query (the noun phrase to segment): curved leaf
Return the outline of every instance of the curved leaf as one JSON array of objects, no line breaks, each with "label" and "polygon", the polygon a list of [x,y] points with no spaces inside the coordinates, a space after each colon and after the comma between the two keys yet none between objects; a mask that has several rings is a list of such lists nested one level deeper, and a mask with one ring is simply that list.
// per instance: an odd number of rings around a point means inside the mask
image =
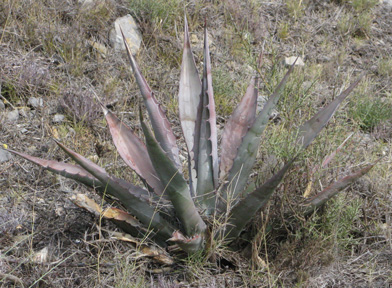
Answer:
[{"label": "curved leaf", "polygon": [[152,187],[156,194],[161,195],[164,188],[161,183],[149,157],[146,147],[139,137],[126,125],[122,122],[111,112],[102,105],[101,104],[114,143],[120,155],[126,164],[134,170],[141,177],[146,180],[147,184]]},{"label": "curved leaf", "polygon": [[165,152],[167,152],[170,159],[175,163],[177,167],[182,167],[179,158],[179,151],[178,147],[176,143],[176,138],[173,133],[170,123],[167,118],[165,113],[155,97],[147,82],[142,74],[136,61],[132,54],[129,46],[124,35],[122,29],[121,31],[125,47],[133,70],[136,81],[137,82],[144,100],[151,122],[156,138]]},{"label": "curved leaf", "polygon": [[256,115],[258,91],[256,87],[257,79],[253,77],[244,95],[226,124],[222,133],[221,148],[220,171],[220,177],[223,179],[232,167],[233,163],[244,137],[255,120]]},{"label": "curved leaf", "polygon": [[162,217],[158,211],[149,205],[149,204],[130,193],[128,189],[115,179],[106,173],[104,169],[68,148],[56,141],[60,148],[64,151],[75,161],[95,177],[105,184],[109,192],[109,189],[113,196],[117,197],[120,201],[133,215],[137,217],[139,221],[148,227],[153,229],[155,233],[166,240],[171,237],[172,234],[176,229]]},{"label": "curved leaf", "polygon": [[[54,173],[79,182],[87,186],[97,190],[103,194],[106,193],[113,196],[112,190],[111,192],[104,184],[83,168],[81,166],[68,163],[51,160],[42,159],[23,153],[8,149],[7,151],[20,156],[31,162],[40,166]],[[126,193],[131,193],[135,196],[146,201],[151,201],[149,196],[149,192],[122,179],[117,178],[112,176],[113,180],[117,181],[121,185],[127,188],[128,192]],[[166,200],[160,199],[161,202]]]}]

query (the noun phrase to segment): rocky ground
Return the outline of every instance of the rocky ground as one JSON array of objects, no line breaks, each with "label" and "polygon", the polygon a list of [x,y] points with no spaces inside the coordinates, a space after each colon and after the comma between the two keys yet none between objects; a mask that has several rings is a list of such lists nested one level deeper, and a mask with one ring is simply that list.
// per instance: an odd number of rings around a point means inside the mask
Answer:
[{"label": "rocky ground", "polygon": [[[285,62],[288,57],[299,56],[304,64],[297,66],[266,134],[253,177],[261,182],[286,159],[287,133],[332,99],[364,70],[364,79],[316,142],[298,162],[281,185],[271,203],[249,230],[261,231],[243,251],[221,256],[216,263],[201,257],[189,258],[174,256],[174,265],[163,265],[144,255],[131,244],[111,237],[109,231],[116,231],[116,227],[76,206],[70,199],[74,193],[84,193],[98,200],[92,191],[74,182],[52,174],[0,148],[0,287],[388,287],[392,285],[392,88],[392,3],[388,1],[362,0],[222,1],[139,0],[135,1],[92,0],[70,1],[55,0],[45,1],[5,0],[0,3],[0,142],[1,146],[47,159],[68,160],[51,138],[59,139],[69,147],[99,163],[116,176],[137,181],[116,153],[100,109],[94,99],[96,95],[134,129],[139,130],[138,117],[139,90],[129,70],[125,53],[114,40],[115,20],[129,14],[135,19],[136,35],[133,39],[136,57],[150,85],[165,108],[177,135],[181,135],[176,108],[183,33],[183,12],[187,13],[197,65],[201,68],[204,19],[208,24],[219,129],[223,125],[244,92],[261,52],[263,61],[261,67],[260,106],[286,70]],[[313,195],[335,178],[382,157],[376,167],[310,219],[299,216],[289,219],[285,215],[295,210],[309,186]],[[353,135],[328,169],[317,169],[322,160],[339,146],[352,132]]]}]

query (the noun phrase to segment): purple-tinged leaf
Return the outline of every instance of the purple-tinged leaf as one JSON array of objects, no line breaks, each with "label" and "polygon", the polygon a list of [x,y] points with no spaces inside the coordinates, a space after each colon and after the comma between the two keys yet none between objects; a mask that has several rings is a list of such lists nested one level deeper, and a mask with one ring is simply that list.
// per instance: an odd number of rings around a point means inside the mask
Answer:
[{"label": "purple-tinged leaf", "polygon": [[190,179],[191,185],[196,190],[196,169],[195,158],[198,157],[194,154],[195,142],[199,140],[195,138],[195,131],[199,105],[201,100],[201,92],[202,86],[190,45],[188,26],[186,18],[185,19],[184,45],[180,78],[178,101],[179,101],[179,115],[182,129],[190,158]]},{"label": "purple-tinged leaf", "polygon": [[244,137],[240,146],[239,146],[237,154],[234,160],[233,165],[229,172],[227,180],[228,184],[224,190],[224,198],[227,199],[227,194],[230,193],[232,199],[237,197],[244,190],[256,159],[257,153],[261,140],[261,136],[268,123],[270,116],[280,97],[281,92],[294,68],[295,61],[276,88],[274,92],[265,104],[262,110],[258,115]]},{"label": "purple-tinged leaf", "polygon": [[206,230],[206,225],[200,216],[195,206],[191,196],[189,188],[186,181],[181,173],[175,165],[170,160],[153,136],[150,130],[144,122],[141,113],[140,115],[141,124],[145,135],[148,152],[155,168],[162,182],[165,186],[165,193],[167,193],[172,203],[178,217],[184,228],[187,237],[192,237],[193,235],[202,233]]},{"label": "purple-tinged leaf", "polygon": [[156,194],[161,195],[164,188],[161,183],[149,157],[146,147],[139,137],[126,125],[122,122],[111,112],[102,105],[102,108],[112,136],[113,141],[120,155],[127,165],[131,168],[150,185]]},{"label": "purple-tinged leaf", "polygon": [[130,48],[127,42],[122,30],[121,31],[125,47],[133,70],[136,81],[139,87],[145,103],[151,122],[156,138],[161,146],[165,152],[167,152],[169,157],[177,167],[182,167],[179,158],[179,151],[178,147],[176,143],[176,138],[171,128],[170,122],[168,120],[165,113],[162,108],[160,104],[159,104],[141,72],[137,63],[131,52]]},{"label": "purple-tinged leaf", "polygon": [[221,178],[223,179],[232,167],[233,163],[244,137],[255,120],[256,114],[258,90],[257,90],[256,86],[257,79],[253,77],[244,95],[227,122],[223,131],[221,143],[220,175]]},{"label": "purple-tinged leaf", "polygon": [[[111,191],[95,177],[80,166],[68,163],[51,160],[42,159],[9,149],[8,151],[12,153],[20,156],[31,162],[40,166],[54,173],[79,182],[87,186],[97,190],[103,194],[108,193],[106,194],[112,195]],[[136,197],[137,197],[146,201],[151,201],[147,191],[128,182],[122,179],[119,179],[115,177],[111,177],[116,181],[125,188]]]},{"label": "purple-tinged leaf", "polygon": [[147,202],[137,197],[130,193],[128,188],[123,186],[121,182],[112,177],[102,168],[79,154],[67,148],[60,143],[56,141],[60,148],[64,151],[75,161],[81,166],[95,177],[102,183],[104,183],[111,195],[117,197],[122,204],[130,211],[132,215],[136,216],[141,223],[153,229],[157,236],[164,238],[165,240],[171,237],[172,233],[177,229],[165,220],[155,208],[150,206]]},{"label": "purple-tinged leaf", "polygon": [[97,187],[102,187],[102,183],[92,175],[83,168],[77,165],[51,160],[42,159],[37,157],[31,156],[27,154],[9,149],[6,150],[10,152],[19,156],[52,172],[60,175],[74,180],[82,183],[92,188]]},{"label": "purple-tinged leaf", "polygon": [[343,101],[358,84],[362,78],[364,73],[359,76],[357,80],[355,81],[345,90],[329,104],[323,108],[316,114],[310,119],[302,125],[299,129],[297,141],[301,144],[303,148],[306,148],[317,136],[320,132],[325,126],[331,118],[339,106]]},{"label": "purple-tinged leaf", "polygon": [[379,160],[374,163],[367,166],[353,173],[334,182],[327,187],[321,192],[306,201],[307,208],[305,214],[309,214],[310,213],[322,205],[338,193],[346,188],[358,179],[369,172]]}]

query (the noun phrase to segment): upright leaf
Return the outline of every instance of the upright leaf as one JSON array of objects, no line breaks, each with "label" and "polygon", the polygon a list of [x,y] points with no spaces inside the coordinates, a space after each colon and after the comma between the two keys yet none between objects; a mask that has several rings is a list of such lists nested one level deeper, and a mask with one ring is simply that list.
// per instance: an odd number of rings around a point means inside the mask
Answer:
[{"label": "upright leaf", "polygon": [[149,157],[148,152],[144,144],[138,136],[126,125],[122,122],[111,112],[102,105],[102,108],[112,136],[113,141],[120,155],[127,165],[133,169],[136,173],[146,180],[147,184],[153,188],[154,192],[161,196],[164,188],[158,177],[156,172]]},{"label": "upright leaf", "polygon": [[75,161],[81,166],[95,177],[102,183],[104,183],[108,190],[112,191],[112,195],[118,198],[121,203],[126,207],[131,214],[137,217],[139,221],[148,227],[153,229],[155,233],[166,240],[170,238],[173,232],[177,229],[165,220],[156,209],[150,206],[149,204],[130,193],[129,194],[128,188],[123,186],[120,182],[116,181],[114,178],[107,174],[105,170],[92,162],[56,141],[60,148],[64,151]]},{"label": "upright leaf", "polygon": [[156,99],[152,91],[146,81],[140,70],[138,65],[132,54],[129,46],[124,35],[122,29],[121,31],[124,42],[134,75],[139,87],[149,114],[151,122],[156,138],[165,152],[167,152],[169,157],[177,167],[182,167],[179,158],[179,152],[178,147],[176,143],[176,138],[171,128],[170,122],[168,120],[161,106]]},{"label": "upright leaf", "polygon": [[157,142],[144,122],[142,118],[142,113],[141,116],[141,123],[146,139],[147,146],[150,157],[152,160],[155,168],[162,182],[165,186],[165,193],[167,193],[173,205],[177,215],[184,227],[186,236],[191,237],[195,235],[201,234],[206,230],[206,225],[200,216],[195,206],[190,194],[189,188],[186,181],[177,167],[173,164]]},{"label": "upright leaf", "polygon": [[[239,146],[237,154],[234,160],[232,168],[230,170],[227,180],[228,180],[228,184],[224,190],[224,197],[227,198],[229,192],[231,194],[231,198],[236,198],[244,189],[246,185],[257,155],[257,153],[261,140],[261,135],[268,123],[270,116],[280,97],[280,93],[287,81],[289,76],[293,70],[295,62],[290,68],[264,106],[262,110],[258,115],[244,137],[240,146]],[[231,192],[227,190],[231,188]]]},{"label": "upright leaf", "polygon": [[210,128],[209,140],[211,144],[211,150],[212,166],[214,183],[214,187],[217,188],[218,184],[219,169],[218,148],[217,132],[216,119],[216,114],[214,96],[212,81],[211,63],[208,40],[208,35],[206,26],[205,24],[204,35],[205,33],[204,44],[204,60],[205,64],[204,64],[206,72],[206,76],[202,76],[207,78],[207,87],[208,103],[207,107],[209,115],[208,124]]},{"label": "upright leaf", "polygon": [[207,215],[211,213],[215,206],[215,195],[214,191],[217,186],[218,178],[217,136],[216,125],[215,103],[214,103],[212,83],[211,68],[208,44],[208,39],[207,30],[205,26],[204,35],[205,33],[204,46],[204,63],[202,87],[202,95],[199,109],[195,135],[198,142],[195,146],[196,163],[197,167],[197,195],[202,203],[202,205],[206,210]]},{"label": "upright leaf", "polygon": [[179,93],[178,100],[179,98],[179,113],[181,125],[190,158],[190,178],[191,184],[195,190],[196,188],[196,173],[194,149],[196,139],[194,137],[198,111],[200,103],[202,85],[200,80],[190,45],[187,20],[185,19],[184,46],[180,78]]},{"label": "upright leaf", "polygon": [[221,143],[220,175],[221,178],[223,179],[232,167],[236,155],[245,135],[255,120],[256,114],[258,91],[256,87],[257,79],[253,77],[244,95],[227,122],[223,131]]}]

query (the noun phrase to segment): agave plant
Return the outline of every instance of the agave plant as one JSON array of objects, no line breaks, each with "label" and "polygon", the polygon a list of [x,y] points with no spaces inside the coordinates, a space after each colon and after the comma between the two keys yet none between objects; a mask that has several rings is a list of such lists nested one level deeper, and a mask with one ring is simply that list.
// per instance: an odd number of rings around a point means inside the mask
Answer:
[{"label": "agave plant", "polygon": [[[14,151],[10,151],[57,174],[73,179],[93,188],[102,195],[114,197],[126,211],[118,210],[121,215],[128,215],[115,218],[115,223],[130,234],[137,236],[147,236],[163,246],[171,242],[176,244],[186,252],[191,253],[203,249],[206,238],[232,241],[236,239],[259,210],[264,207],[278,185],[301,151],[309,145],[331,118],[338,107],[360,81],[361,76],[329,104],[298,128],[294,145],[298,147],[296,154],[274,175],[260,187],[251,190],[248,180],[255,162],[262,134],[279,99],[281,91],[294,67],[290,68],[266,103],[260,113],[256,113],[258,90],[258,76],[252,78],[244,96],[227,122],[223,131],[219,149],[207,30],[204,29],[204,67],[201,80],[191,50],[187,23],[185,18],[185,32],[178,101],[179,105],[179,116],[188,154],[188,181],[183,175],[178,146],[169,121],[142,74],[125,40],[124,41],[136,81],[140,89],[153,131],[148,126],[140,111],[140,119],[145,141],[141,139],[102,104],[101,105],[115,145],[120,155],[127,165],[134,170],[145,184],[145,188],[138,187],[126,181],[110,175],[102,168],[56,141],[60,148],[66,152],[77,164],[45,160]],[[369,171],[375,164],[371,164],[345,177],[339,179],[307,202],[303,213],[309,213],[324,203],[338,192]],[[217,229],[209,229],[213,219],[222,215],[226,222]]]}]

